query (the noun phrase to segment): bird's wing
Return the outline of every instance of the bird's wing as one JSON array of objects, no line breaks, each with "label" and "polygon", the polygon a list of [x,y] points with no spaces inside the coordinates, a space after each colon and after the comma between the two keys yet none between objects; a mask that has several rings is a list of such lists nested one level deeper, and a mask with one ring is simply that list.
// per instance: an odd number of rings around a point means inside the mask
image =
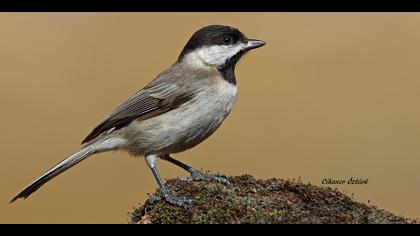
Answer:
[{"label": "bird's wing", "polygon": [[82,143],[88,142],[94,139],[104,132],[113,128],[115,129],[119,129],[126,126],[134,120],[138,119],[142,120],[157,116],[167,112],[176,108],[192,99],[194,95],[193,91],[190,91],[181,84],[176,82],[176,78],[169,78],[164,74],[157,78],[144,88],[133,95],[125,102],[118,107],[106,118],[98,125],[94,129],[83,141]]}]

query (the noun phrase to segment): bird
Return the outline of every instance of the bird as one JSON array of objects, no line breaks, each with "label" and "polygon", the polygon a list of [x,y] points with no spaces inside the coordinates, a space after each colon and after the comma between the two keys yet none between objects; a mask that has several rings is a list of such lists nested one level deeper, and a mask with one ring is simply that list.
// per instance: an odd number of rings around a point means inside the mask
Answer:
[{"label": "bird", "polygon": [[227,185],[231,184],[224,175],[205,173],[171,157],[172,154],[179,153],[194,147],[204,141],[216,131],[232,110],[237,98],[237,81],[235,75],[235,66],[242,56],[251,50],[267,44],[261,40],[247,38],[242,32],[232,26],[220,25],[208,25],[194,32],[185,45],[174,64],[162,72],[143,88],[136,92],[101,121],[82,142],[83,147],[79,150],[54,166],[16,195],[9,203],[21,198],[25,199],[50,180],[92,155],[109,151],[122,150],[136,157],[143,157],[157,182],[160,191],[165,201],[176,206],[185,207],[193,202],[191,199],[174,195],[166,186],[157,169],[157,160],[164,160],[176,165],[189,172],[191,177],[183,179],[188,180],[215,181]]}]

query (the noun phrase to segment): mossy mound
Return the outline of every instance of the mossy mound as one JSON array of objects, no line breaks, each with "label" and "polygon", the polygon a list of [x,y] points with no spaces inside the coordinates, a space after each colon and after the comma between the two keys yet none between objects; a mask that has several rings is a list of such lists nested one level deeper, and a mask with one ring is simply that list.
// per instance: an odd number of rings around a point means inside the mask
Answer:
[{"label": "mossy mound", "polygon": [[[175,195],[188,197],[195,200],[194,204],[185,209],[170,205],[162,200],[152,204],[148,202],[136,209],[130,214],[132,223],[177,224],[202,224],[225,223],[229,224],[246,223],[256,224],[301,223],[349,223],[362,224],[382,223],[386,224],[403,223],[418,223],[417,221],[394,215],[383,210],[379,210],[375,207],[356,202],[349,197],[339,191],[324,187],[319,187],[295,181],[278,179],[258,180],[248,175],[228,178],[232,185],[226,186],[217,183],[197,181],[198,182],[187,182],[176,179],[167,180],[167,185]],[[160,193],[156,192],[154,196],[160,197]]]}]

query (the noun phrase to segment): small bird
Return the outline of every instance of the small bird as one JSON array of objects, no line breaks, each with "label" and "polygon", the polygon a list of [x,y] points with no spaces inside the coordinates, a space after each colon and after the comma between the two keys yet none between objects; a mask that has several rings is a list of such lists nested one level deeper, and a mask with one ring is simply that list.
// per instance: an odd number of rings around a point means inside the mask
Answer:
[{"label": "small bird", "polygon": [[47,182],[93,154],[116,150],[124,150],[135,156],[144,156],[147,164],[154,176],[164,199],[171,204],[184,207],[193,202],[188,198],[174,196],[167,188],[161,178],[157,168],[157,160],[161,159],[177,165],[190,173],[191,177],[184,179],[189,181],[196,180],[216,181],[228,185],[229,181],[223,175],[204,173],[171,157],[172,153],[178,153],[194,147],[212,135],[232,110],[237,96],[237,88],[235,74],[235,66],[241,57],[250,50],[266,45],[262,40],[249,39],[237,29],[229,26],[217,25],[211,25],[202,28],[195,32],[184,47],[177,60],[172,66],[161,73],[145,87],[134,94],[118,107],[98,125],[93,130],[83,141],[84,146],[78,151],[53,167],[14,197],[11,202],[21,198],[25,199]]}]

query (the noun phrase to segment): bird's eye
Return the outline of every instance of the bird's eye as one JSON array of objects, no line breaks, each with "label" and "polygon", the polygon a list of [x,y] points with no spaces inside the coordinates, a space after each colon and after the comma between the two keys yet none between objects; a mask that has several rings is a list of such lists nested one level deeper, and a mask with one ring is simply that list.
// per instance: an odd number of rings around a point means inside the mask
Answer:
[{"label": "bird's eye", "polygon": [[224,36],[223,39],[223,43],[228,44],[232,42],[232,37],[228,36]]}]

